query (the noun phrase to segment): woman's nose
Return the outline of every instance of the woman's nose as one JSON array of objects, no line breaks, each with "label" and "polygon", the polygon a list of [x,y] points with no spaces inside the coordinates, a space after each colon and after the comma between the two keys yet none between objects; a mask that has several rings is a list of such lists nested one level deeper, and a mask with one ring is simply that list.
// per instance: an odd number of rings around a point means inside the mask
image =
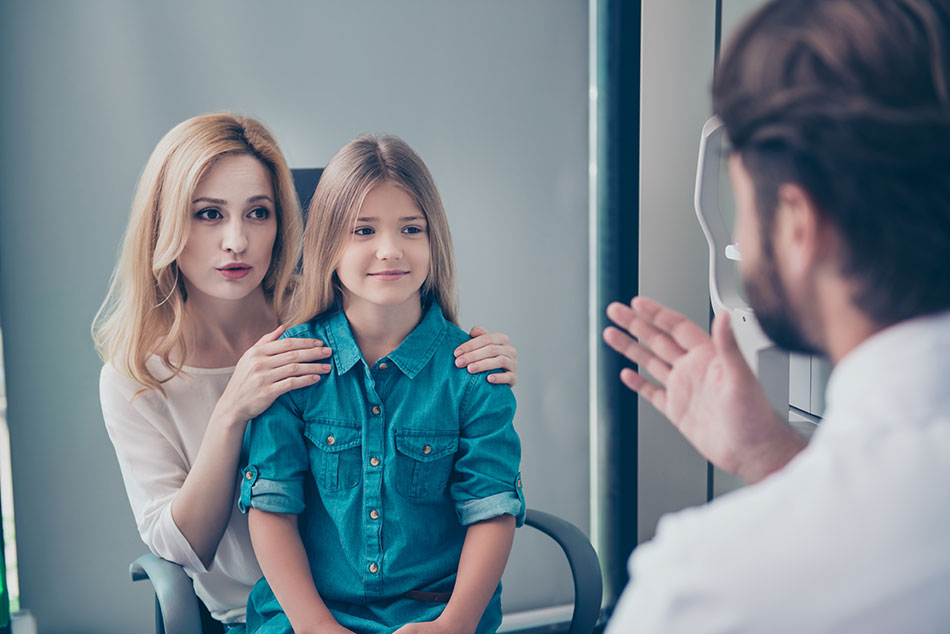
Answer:
[{"label": "woman's nose", "polygon": [[247,249],[248,243],[247,237],[242,219],[237,219],[230,222],[225,226],[222,246],[224,250],[236,253],[242,253]]}]

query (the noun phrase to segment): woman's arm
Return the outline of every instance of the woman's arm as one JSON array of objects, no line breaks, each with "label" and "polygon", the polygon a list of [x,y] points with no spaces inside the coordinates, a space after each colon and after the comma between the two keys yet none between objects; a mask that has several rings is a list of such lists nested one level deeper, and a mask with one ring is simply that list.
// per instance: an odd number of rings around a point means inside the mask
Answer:
[{"label": "woman's arm", "polygon": [[297,526],[297,514],[272,513],[251,508],[248,517],[250,534],[255,553],[265,577],[280,605],[286,614],[296,634],[306,634],[313,632],[332,634],[352,633],[338,624],[322,600],[314,584],[308,559]]},{"label": "woman's arm", "polygon": [[176,525],[171,515],[171,504],[187,474],[187,464],[179,422],[170,417],[164,403],[153,394],[142,394],[134,398],[142,385],[119,373],[110,363],[102,368],[100,380],[100,398],[105,426],[116,453],[130,505],[142,540],[156,555],[180,565],[193,572],[205,572],[206,568]]},{"label": "woman's arm", "polygon": [[243,355],[208,421],[193,463],[189,465],[186,457],[195,450],[186,446],[193,426],[203,426],[203,420],[173,420],[168,409],[147,393],[136,396],[142,387],[107,364],[103,370],[99,387],[103,416],[118,457],[130,502],[142,538],[153,552],[197,572],[204,572],[210,566],[232,512],[243,435],[248,420],[268,407],[277,396],[297,387],[314,383],[330,369],[330,365],[310,362],[328,357],[331,352],[318,341],[311,339],[276,339],[283,329],[277,329],[263,337]]},{"label": "woman's arm", "polygon": [[468,527],[460,558],[458,573],[451,598],[442,614],[434,622],[409,624],[397,630],[397,634],[407,634],[429,632],[442,632],[455,634],[474,633],[482,616],[498,585],[509,556],[515,529],[515,518],[507,514],[472,524]]},{"label": "woman's arm", "polygon": [[320,340],[301,338],[278,339],[285,328],[280,327],[264,336],[242,355],[224,392],[215,407],[193,465],[172,504],[171,512],[175,522],[206,567],[210,565],[229,520],[233,505],[242,441],[248,421],[268,408],[278,396],[291,390],[316,383],[322,374],[329,372],[330,365],[311,362],[329,357],[331,352]]},{"label": "woman's arm", "polygon": [[472,374],[498,369],[505,370],[502,372],[490,374],[486,377],[490,383],[515,385],[517,381],[517,351],[510,343],[508,336],[502,333],[489,333],[480,326],[474,326],[469,333],[472,339],[459,346],[455,351],[457,367],[466,368]]}]

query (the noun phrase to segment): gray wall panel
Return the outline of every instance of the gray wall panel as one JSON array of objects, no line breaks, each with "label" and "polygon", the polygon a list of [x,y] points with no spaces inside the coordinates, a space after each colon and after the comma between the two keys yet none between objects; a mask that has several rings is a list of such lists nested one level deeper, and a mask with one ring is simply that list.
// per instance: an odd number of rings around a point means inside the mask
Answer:
[{"label": "gray wall panel", "polygon": [[[709,86],[713,67],[715,4],[680,0],[644,0],[642,13],[640,219],[640,293],[664,303],[706,328],[708,324],[708,258],[706,244],[692,205],[700,131],[710,112]],[[642,398],[639,405],[639,540],[651,538],[661,514],[705,502],[706,463],[669,422]]]}]

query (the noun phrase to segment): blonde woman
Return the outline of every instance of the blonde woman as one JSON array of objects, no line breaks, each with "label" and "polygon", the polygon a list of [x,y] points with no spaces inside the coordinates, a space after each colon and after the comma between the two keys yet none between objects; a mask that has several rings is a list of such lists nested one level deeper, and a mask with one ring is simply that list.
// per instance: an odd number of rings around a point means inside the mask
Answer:
[{"label": "blonde woman", "polygon": [[363,136],[343,147],[329,162],[314,195],[304,241],[304,266],[295,322],[306,321],[284,335],[325,340],[334,348],[335,369],[317,384],[279,396],[271,407],[249,424],[249,459],[241,486],[240,507],[249,510],[250,534],[265,576],[249,595],[247,629],[255,634],[355,633],[494,632],[501,623],[500,578],[508,558],[516,524],[524,521],[524,503],[519,472],[520,443],[512,423],[516,403],[510,389],[494,387],[452,365],[454,351],[468,336],[456,326],[454,267],[450,233],[441,200],[428,169],[408,145],[396,138]]},{"label": "blonde woman", "polygon": [[[318,382],[330,370],[333,351],[314,338],[279,338],[292,303],[301,234],[301,217],[290,171],[274,139],[258,121],[228,113],[194,117],[173,128],[156,146],[140,178],[128,227],[109,293],[93,324],[93,337],[104,364],[99,387],[104,419],[114,445],[140,535],[153,553],[182,565],[193,580],[196,592],[215,618],[231,629],[242,631],[247,595],[262,573],[251,548],[245,515],[234,511],[242,441],[248,421],[265,410],[282,393]],[[476,372],[499,368],[507,371],[488,375],[495,383],[515,383],[515,352],[504,335],[481,335],[459,347],[458,364]]]}]

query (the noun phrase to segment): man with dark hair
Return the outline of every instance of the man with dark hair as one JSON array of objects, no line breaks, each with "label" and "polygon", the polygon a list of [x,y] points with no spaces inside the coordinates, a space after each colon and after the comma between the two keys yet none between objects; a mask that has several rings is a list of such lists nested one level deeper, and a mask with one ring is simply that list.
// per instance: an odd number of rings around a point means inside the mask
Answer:
[{"label": "man with dark hair", "polygon": [[725,315],[716,316],[710,337],[680,314],[644,298],[608,307],[608,315],[619,327],[605,330],[604,339],[654,377],[654,383],[629,368],[621,373],[623,382],[657,407],[713,463],[754,485],[701,507],[663,518],[652,541],[637,548],[630,562],[631,581],[617,605],[608,632],[950,632],[950,0],[774,0],[752,16],[733,39],[718,66],[712,100],[734,148],[729,165],[737,206],[735,237],[742,251],[741,273],[752,306],[765,333],[786,349],[827,355],[834,364],[824,420],[809,445],[773,410],[739,351]]}]

